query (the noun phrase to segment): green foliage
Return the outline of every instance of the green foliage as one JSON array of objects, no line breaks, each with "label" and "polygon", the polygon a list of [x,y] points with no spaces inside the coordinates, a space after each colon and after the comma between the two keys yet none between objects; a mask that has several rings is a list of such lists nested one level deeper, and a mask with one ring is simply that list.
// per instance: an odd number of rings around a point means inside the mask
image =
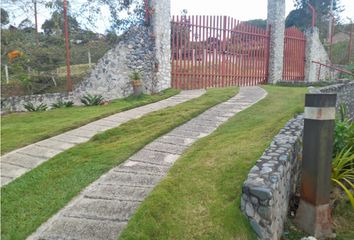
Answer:
[{"label": "green foliage", "polygon": [[72,107],[74,103],[71,101],[64,101],[60,100],[56,103],[52,104],[52,108],[61,108],[68,107]]},{"label": "green foliage", "polygon": [[130,80],[133,80],[131,81],[136,80],[141,80],[141,73],[139,71],[135,70],[129,75]]},{"label": "green foliage", "polygon": [[350,200],[353,210],[354,210],[354,199],[353,194],[354,186],[353,181],[354,183],[354,154],[352,150],[354,149],[350,148],[343,148],[335,157],[332,162],[332,175],[331,180],[337,185],[344,190],[344,191],[347,195],[349,200]]},{"label": "green foliage", "polygon": [[8,13],[5,9],[1,8],[1,25],[7,25],[9,22],[9,17]]},{"label": "green foliage", "polygon": [[46,111],[47,109],[47,105],[43,103],[39,104],[41,105],[35,106],[33,103],[29,102],[27,103],[26,103],[23,105],[26,110],[30,112],[35,112]]},{"label": "green foliage", "polygon": [[[286,24],[285,22],[286,27],[294,26],[304,31],[306,28],[311,26],[312,14],[309,8],[307,3],[310,3],[316,9],[317,15],[316,25],[320,30],[321,40],[327,36],[328,26],[328,13],[329,15],[331,1],[325,0],[294,0],[294,5],[296,9],[290,12],[286,19]],[[333,9],[335,15],[342,11],[339,5],[339,0],[334,0],[334,4]]]},{"label": "green foliage", "polygon": [[335,130],[334,145],[334,153],[335,155],[339,153],[342,149],[344,149],[349,146],[354,146],[354,123],[349,121],[350,120],[339,121],[341,120],[336,120]]},{"label": "green foliage", "polygon": [[[354,146],[354,122],[348,119],[348,113],[346,105],[342,104],[340,106],[339,113],[339,117],[340,118],[336,119],[335,125],[334,140],[334,152],[333,150],[334,155],[338,155],[343,149]],[[351,149],[352,153],[354,153],[354,149]]]},{"label": "green foliage", "polygon": [[256,26],[260,28],[265,29],[267,28],[267,20],[259,19],[253,19],[251,20],[250,20],[244,22],[250,25],[255,26]]},{"label": "green foliage", "polygon": [[86,106],[96,106],[102,104],[102,103],[104,100],[102,96],[100,95],[94,95],[88,94],[84,96],[80,99],[82,103]]}]

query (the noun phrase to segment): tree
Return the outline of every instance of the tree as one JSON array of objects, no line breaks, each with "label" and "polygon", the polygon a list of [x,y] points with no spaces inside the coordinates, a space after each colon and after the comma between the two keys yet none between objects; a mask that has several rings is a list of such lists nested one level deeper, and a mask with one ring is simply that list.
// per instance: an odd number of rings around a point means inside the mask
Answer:
[{"label": "tree", "polygon": [[[58,34],[58,35],[62,34],[64,26],[64,16],[62,11],[60,12],[54,12],[51,17],[51,18],[45,21],[41,27],[46,35],[49,35]],[[77,32],[81,29],[80,28],[78,21],[73,17],[69,15],[68,17],[69,27],[69,31],[70,33]]]},{"label": "tree", "polygon": [[83,17],[90,26],[88,27],[95,27],[97,21],[100,16],[106,16],[105,10],[109,9],[108,10],[110,14],[110,23],[109,30],[118,33],[128,28],[132,25],[142,23],[144,19],[144,0],[114,0],[116,1],[108,0],[90,0],[81,5],[79,9],[80,16]]},{"label": "tree", "polygon": [[267,20],[259,19],[253,19],[251,20],[250,20],[244,22],[250,25],[255,26],[256,26],[260,28],[265,29],[267,28]]},{"label": "tree", "polygon": [[5,9],[1,8],[1,25],[7,25],[9,22],[9,17],[8,13]]},{"label": "tree", "polygon": [[[309,3],[316,9],[317,17],[316,26],[320,29],[320,33],[321,37],[327,36],[328,28],[328,22],[331,18],[329,14],[331,6],[331,0],[294,0],[294,5],[296,9],[290,12],[286,19],[286,27],[294,26],[304,31],[307,27],[311,26],[312,14],[309,8],[308,3]],[[333,0],[333,14],[338,17],[342,9],[340,6],[340,0]]]}]

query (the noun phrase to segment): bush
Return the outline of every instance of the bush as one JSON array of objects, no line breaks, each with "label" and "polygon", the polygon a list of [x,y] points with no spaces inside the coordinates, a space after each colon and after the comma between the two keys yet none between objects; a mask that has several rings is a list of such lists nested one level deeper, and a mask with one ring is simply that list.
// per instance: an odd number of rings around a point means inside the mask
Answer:
[{"label": "bush", "polygon": [[353,208],[354,210],[354,199],[352,191],[353,191],[354,187],[354,155],[352,152],[352,148],[344,148],[338,153],[336,155],[332,162],[332,175],[331,180],[337,185],[344,190],[344,191],[347,195],[350,201]]},{"label": "bush", "polygon": [[61,108],[68,107],[72,107],[74,103],[71,101],[67,101],[67,102],[59,100],[58,102],[51,105],[53,109],[54,108]]},{"label": "bush", "polygon": [[102,104],[104,100],[102,96],[100,95],[92,95],[88,94],[84,96],[80,99],[83,104],[87,106],[93,106]]},{"label": "bush", "polygon": [[47,110],[47,105],[43,103],[39,104],[41,105],[35,106],[32,104],[34,103],[29,102],[23,105],[26,110],[30,112],[34,112],[45,111]]},{"label": "bush", "polygon": [[[351,122],[348,118],[347,113],[347,109],[345,105],[341,104],[339,113],[340,115],[339,119],[336,120],[335,127],[334,144],[334,148],[333,152],[335,156],[340,153],[343,149],[354,146],[354,122]],[[354,149],[352,149],[350,153],[354,153]]]}]

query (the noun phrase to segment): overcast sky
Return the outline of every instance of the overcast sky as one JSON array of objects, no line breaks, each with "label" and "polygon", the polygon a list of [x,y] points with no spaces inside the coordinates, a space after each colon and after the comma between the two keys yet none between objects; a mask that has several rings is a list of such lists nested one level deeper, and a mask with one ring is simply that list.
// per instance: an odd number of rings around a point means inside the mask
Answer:
[{"label": "overcast sky", "polygon": [[[228,16],[233,17],[238,20],[261,19],[266,19],[267,13],[267,0],[171,0],[171,13],[174,15],[179,15],[183,9],[187,9],[189,15],[224,15]],[[340,0],[341,4],[346,10],[341,14],[342,19],[346,19],[346,17],[354,18],[354,0]],[[293,0],[286,0],[286,15],[292,10],[294,9]]]}]

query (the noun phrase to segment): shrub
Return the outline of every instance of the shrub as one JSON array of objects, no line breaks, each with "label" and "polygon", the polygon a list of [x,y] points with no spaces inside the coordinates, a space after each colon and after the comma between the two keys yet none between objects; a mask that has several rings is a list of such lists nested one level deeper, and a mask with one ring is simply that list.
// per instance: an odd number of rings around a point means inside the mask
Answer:
[{"label": "shrub", "polygon": [[34,112],[45,111],[47,110],[47,105],[43,103],[39,104],[41,105],[35,106],[32,104],[34,103],[29,102],[23,105],[26,110],[30,112]]},{"label": "shrub", "polygon": [[88,94],[84,96],[80,99],[83,104],[87,106],[93,106],[102,104],[102,103],[104,100],[102,96],[100,95],[92,95]]},{"label": "shrub", "polygon": [[139,71],[135,70],[129,75],[129,78],[133,81],[141,80],[141,75]]},{"label": "shrub", "polygon": [[72,107],[74,103],[71,101],[67,101],[67,102],[59,100],[57,103],[52,104],[52,108],[61,108],[68,107]]},{"label": "shrub", "polygon": [[[354,122],[352,122],[348,119],[346,106],[343,104],[340,105],[339,115],[340,115],[335,124],[334,146],[334,156],[336,155],[344,149],[349,147],[354,146]],[[351,152],[354,153],[354,149],[352,149]]]},{"label": "shrub", "polygon": [[331,180],[337,185],[344,190],[348,197],[350,201],[353,208],[354,210],[354,199],[353,195],[354,183],[353,185],[354,179],[354,155],[352,152],[352,148],[344,148],[337,154],[336,155],[332,162],[332,175]]}]

